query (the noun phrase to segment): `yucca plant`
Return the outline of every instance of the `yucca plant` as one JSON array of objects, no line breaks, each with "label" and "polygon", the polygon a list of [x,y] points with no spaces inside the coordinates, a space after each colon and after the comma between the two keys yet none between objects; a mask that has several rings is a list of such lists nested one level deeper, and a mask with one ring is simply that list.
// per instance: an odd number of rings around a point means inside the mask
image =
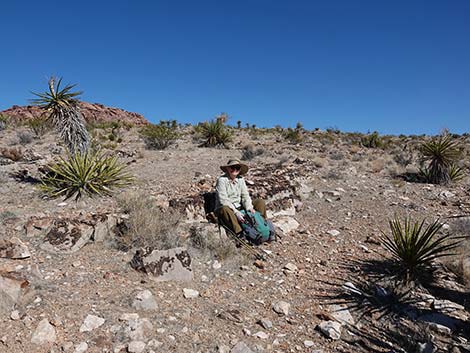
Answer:
[{"label": "yucca plant", "polygon": [[451,135],[447,134],[422,144],[420,149],[424,159],[424,160],[429,162],[425,167],[421,169],[421,173],[429,183],[438,184],[445,184],[457,180],[463,176],[463,171],[454,165],[461,155],[461,150],[458,142],[454,140]]},{"label": "yucca plant", "polygon": [[418,278],[418,274],[422,271],[431,269],[431,263],[438,258],[451,255],[450,251],[456,248],[460,242],[459,238],[453,236],[449,233],[442,235],[438,235],[443,225],[438,219],[425,227],[425,220],[418,222],[412,222],[411,218],[407,217],[402,224],[399,218],[396,215],[394,219],[389,221],[391,232],[391,236],[383,233],[381,239],[385,248],[389,251],[392,257],[396,262],[400,269],[398,276],[404,278],[406,282]]},{"label": "yucca plant", "polygon": [[215,147],[220,146],[227,147],[227,144],[232,140],[232,134],[230,130],[219,120],[211,121],[202,123],[198,126],[196,131],[200,134],[203,140],[202,145],[206,147]]},{"label": "yucca plant", "polygon": [[83,118],[80,112],[78,96],[83,92],[71,92],[75,85],[66,85],[62,90],[60,87],[62,79],[58,79],[51,77],[48,82],[49,90],[43,93],[33,93],[39,98],[31,100],[33,104],[37,105],[45,110],[46,119],[50,121],[58,131],[70,154],[81,153],[86,153],[90,144],[90,138]]},{"label": "yucca plant", "polygon": [[133,179],[129,174],[125,172],[125,165],[118,162],[117,157],[107,156],[98,152],[90,153],[92,152],[80,153],[77,152],[66,159],[62,158],[57,162],[46,167],[46,171],[41,178],[41,188],[45,193],[51,197],[65,197],[65,199],[75,196],[75,200],[77,200],[86,194],[91,196],[96,194],[101,196],[106,195],[110,195],[113,188],[120,188],[129,184]]}]

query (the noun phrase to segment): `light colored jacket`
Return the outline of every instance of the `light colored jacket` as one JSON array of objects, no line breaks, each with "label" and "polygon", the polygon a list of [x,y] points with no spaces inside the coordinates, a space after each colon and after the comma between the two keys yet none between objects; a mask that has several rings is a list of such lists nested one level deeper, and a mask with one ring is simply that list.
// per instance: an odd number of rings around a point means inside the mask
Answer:
[{"label": "light colored jacket", "polygon": [[227,206],[233,210],[236,214],[240,211],[236,210],[242,206],[246,210],[252,210],[253,208],[252,201],[249,195],[247,187],[245,181],[242,177],[238,177],[232,180],[227,175],[223,175],[217,179],[216,190],[218,196],[219,206]]}]

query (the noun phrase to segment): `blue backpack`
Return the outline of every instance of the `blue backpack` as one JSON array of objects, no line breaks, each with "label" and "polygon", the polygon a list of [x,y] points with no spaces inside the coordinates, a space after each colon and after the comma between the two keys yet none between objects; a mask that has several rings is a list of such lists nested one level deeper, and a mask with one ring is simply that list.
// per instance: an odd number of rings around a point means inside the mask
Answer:
[{"label": "blue backpack", "polygon": [[245,222],[241,223],[242,228],[244,234],[247,239],[255,244],[260,244],[267,241],[275,241],[275,232],[273,223],[269,220],[265,220],[261,214],[257,211],[253,214],[243,210],[241,211],[245,218]]}]

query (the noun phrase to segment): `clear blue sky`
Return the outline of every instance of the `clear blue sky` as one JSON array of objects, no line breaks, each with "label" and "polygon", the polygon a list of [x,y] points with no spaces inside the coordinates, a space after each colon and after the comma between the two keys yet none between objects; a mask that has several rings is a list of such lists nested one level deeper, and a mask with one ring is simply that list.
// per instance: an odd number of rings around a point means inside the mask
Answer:
[{"label": "clear blue sky", "polygon": [[470,0],[337,0],[311,1],[249,0],[125,1],[121,0],[29,1],[1,1],[0,111],[15,105],[26,105],[32,97],[30,91],[45,91],[50,74],[63,77],[65,83],[77,83],[79,89],[84,91],[83,100],[121,108],[143,114],[150,121],[157,122],[161,119],[195,123],[209,119],[222,111],[232,116],[231,125],[240,120],[263,128],[278,125],[294,127],[300,121],[307,129],[336,127],[343,131],[378,131],[384,134],[438,134],[443,127],[457,133],[470,132]]}]

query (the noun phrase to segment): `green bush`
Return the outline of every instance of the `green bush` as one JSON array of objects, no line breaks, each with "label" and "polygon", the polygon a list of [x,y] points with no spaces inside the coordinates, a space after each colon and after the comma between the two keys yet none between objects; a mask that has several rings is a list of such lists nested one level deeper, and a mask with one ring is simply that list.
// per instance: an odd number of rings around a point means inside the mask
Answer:
[{"label": "green bush", "polygon": [[26,123],[26,124],[36,137],[40,137],[44,135],[50,128],[51,127],[47,120],[42,117],[34,117],[36,118],[29,119]]},{"label": "green bush", "polygon": [[200,137],[203,141],[201,146],[208,147],[227,147],[227,145],[232,139],[232,134],[230,130],[219,120],[212,121],[200,123],[199,125],[195,127],[195,131]]},{"label": "green bush", "polygon": [[455,181],[463,177],[463,170],[457,167],[456,163],[459,159],[462,153],[461,147],[457,141],[453,140],[452,136],[447,134],[448,135],[442,135],[438,138],[422,144],[420,148],[424,161],[428,163],[421,170],[422,174],[429,183],[438,184],[446,184],[452,181]]},{"label": "green bush", "polygon": [[367,134],[361,138],[361,142],[362,146],[369,148],[379,148],[383,146],[383,143],[381,138],[377,131],[375,131],[371,134]]},{"label": "green bush", "polygon": [[129,184],[133,178],[125,172],[125,165],[119,163],[116,157],[105,156],[104,154],[87,152],[83,154],[77,153],[73,155],[69,155],[67,159],[62,158],[57,162],[46,167],[46,171],[41,178],[41,188],[45,193],[51,197],[65,197],[65,200],[75,195],[75,200],[77,200],[87,193],[91,197],[96,194],[101,196],[106,195],[110,195],[113,188],[120,188]]},{"label": "green bush", "polygon": [[169,125],[162,123],[158,125],[147,125],[143,127],[140,131],[140,135],[141,135],[147,147],[151,149],[163,150],[173,143],[179,136],[175,129]]},{"label": "green bush", "polygon": [[6,129],[9,124],[9,119],[6,115],[0,114],[0,131]]},{"label": "green bush", "polygon": [[406,218],[403,225],[397,215],[394,219],[389,221],[391,232],[391,236],[383,233],[381,239],[385,247],[390,253],[400,270],[397,275],[405,279],[406,282],[418,278],[423,271],[431,270],[431,264],[435,259],[451,255],[450,251],[458,247],[460,240],[449,233],[439,236],[437,236],[443,225],[438,219],[424,228],[425,221],[417,222],[412,222],[411,218]]},{"label": "green bush", "polygon": [[301,129],[293,129],[289,127],[284,133],[284,136],[286,140],[293,144],[301,143],[303,139]]}]

